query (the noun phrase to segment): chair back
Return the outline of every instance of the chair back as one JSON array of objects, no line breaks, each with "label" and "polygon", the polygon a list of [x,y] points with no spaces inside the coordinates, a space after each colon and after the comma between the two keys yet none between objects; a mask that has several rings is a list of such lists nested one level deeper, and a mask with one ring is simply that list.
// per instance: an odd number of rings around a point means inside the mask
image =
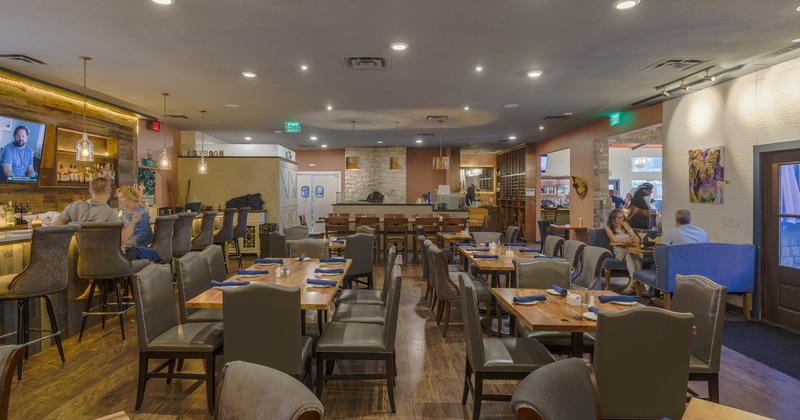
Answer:
[{"label": "chair back", "polygon": [[384,229],[385,235],[393,237],[403,236],[407,233],[408,225],[408,217],[392,217],[390,218],[384,218]]},{"label": "chair back", "polygon": [[508,226],[505,233],[505,242],[510,243],[515,243],[517,240],[518,235],[519,231],[519,227],[515,226]]},{"label": "chair back", "polygon": [[[324,258],[328,256],[328,245],[327,241],[320,239],[308,238],[296,241],[293,241],[290,246],[290,257],[298,257],[305,253],[307,258]],[[368,252],[371,254],[371,248]],[[349,246],[349,244],[345,247]]]},{"label": "chair back", "polygon": [[171,261],[173,253],[173,237],[174,227],[179,217],[176,215],[165,215],[157,217],[155,222],[154,237],[153,243],[150,247],[158,253],[161,258],[162,263]]},{"label": "chair back", "polygon": [[401,265],[402,259],[402,255],[398,258],[397,254],[397,250],[395,246],[391,246],[388,252],[386,260],[384,281],[380,296],[381,301],[386,304],[390,287],[388,287],[391,283],[391,277],[392,269],[396,266]]},{"label": "chair back", "polygon": [[503,233],[499,232],[471,232],[470,234],[476,244],[502,241]]},{"label": "chair back", "polygon": [[69,250],[72,237],[81,227],[76,225],[68,225],[66,226],[40,227],[33,230],[31,238],[30,253],[30,262],[22,271],[14,277],[8,287],[11,295],[19,297],[52,294],[66,290],[69,280]]},{"label": "chair back", "polygon": [[223,243],[229,241],[233,239],[233,229],[234,219],[238,210],[235,208],[226,208],[224,212],[223,219],[223,223],[219,231],[214,234],[213,239],[213,243]]},{"label": "chair back", "polygon": [[446,301],[454,301],[458,299],[458,289],[450,278],[449,274],[447,258],[443,251],[435,245],[428,246],[429,257],[429,261],[431,265],[431,275],[435,284],[434,288],[438,297]]},{"label": "chair back", "polygon": [[187,323],[189,315],[197,311],[197,309],[187,308],[185,303],[209,289],[211,280],[223,281],[226,278],[213,278],[210,273],[208,260],[204,255],[199,252],[190,252],[177,259],[177,266],[178,306],[181,323]]},{"label": "chair back", "polygon": [[269,256],[275,258],[283,258],[288,256],[286,237],[281,233],[276,231],[269,234]]},{"label": "chair back", "polygon": [[140,351],[148,350],[153,340],[166,331],[178,324],[178,318],[176,313],[172,280],[172,273],[170,267],[166,265],[153,264],[146,267],[133,275],[132,283],[136,308],[136,315],[139,347]]},{"label": "chair back", "polygon": [[477,297],[472,280],[465,274],[461,273],[458,275],[461,293],[460,298],[464,328],[464,337],[466,348],[466,355],[473,369],[484,367],[485,361],[480,313],[479,314]]},{"label": "chair back", "polygon": [[238,209],[237,223],[233,229],[233,239],[243,238],[246,236],[247,228],[247,222],[248,216],[250,209],[249,207],[242,207]]},{"label": "chair back", "polygon": [[369,227],[377,231],[379,223],[379,218],[376,216],[357,216],[355,220],[355,226],[356,228],[364,226]]},{"label": "chair back", "polygon": [[601,247],[613,252],[613,248],[610,243],[610,240],[607,235],[605,228],[597,228],[593,229],[588,229],[587,234],[587,245],[592,246]]},{"label": "chair back", "polygon": [[200,233],[192,241],[192,250],[201,250],[212,244],[214,240],[214,229],[215,219],[218,213],[215,211],[207,211],[202,215],[201,229]]},{"label": "chair back", "polygon": [[543,245],[548,235],[548,230],[551,224],[550,220],[538,219],[537,222],[540,234],[541,242]]},{"label": "chair back", "polygon": [[221,245],[212,245],[200,252],[206,259],[208,263],[208,270],[212,280],[224,281],[228,277],[227,272],[223,249]]},{"label": "chair back", "polygon": [[79,255],[77,271],[79,277],[86,279],[107,279],[130,276],[133,272],[131,262],[122,253],[120,247],[122,222],[73,222],[69,224],[76,224],[81,227],[76,233],[79,250]]},{"label": "chair back", "polygon": [[26,347],[18,345],[0,345],[0,419],[7,419],[10,399],[11,385],[12,379],[20,358],[24,354]]},{"label": "chair back", "polygon": [[[679,313],[652,307],[639,307],[618,311],[599,313],[598,318],[594,357],[594,365],[604,418],[681,418],[685,409],[692,335],[693,315],[689,313]],[[638,366],[648,366],[648,373],[644,376]]]},{"label": "chair back", "polygon": [[560,256],[562,247],[565,241],[563,238],[553,235],[549,235],[544,242],[542,248],[542,254],[549,256]]},{"label": "chair back", "polygon": [[430,281],[430,272],[429,261],[426,242],[431,242],[422,235],[417,236],[418,247],[420,251],[423,278],[428,281]]},{"label": "chair back", "polygon": [[178,218],[174,226],[172,248],[172,256],[177,257],[181,256],[191,251],[192,231],[192,227],[193,221],[198,214],[194,212],[177,213]]},{"label": "chair back", "polygon": [[330,216],[326,218],[325,225],[325,230],[326,234],[331,234],[346,235],[349,231],[349,216]]},{"label": "chair back", "polygon": [[401,265],[395,264],[390,275],[391,279],[390,283],[384,285],[384,288],[389,288],[384,318],[384,344],[385,350],[393,352],[395,347],[396,333],[399,316],[399,311],[402,283]]},{"label": "chair back", "polygon": [[303,370],[301,324],[300,289],[259,282],[240,287],[224,289],[223,294],[223,310],[225,358],[229,361],[240,360],[271,367],[286,373],[298,375]]},{"label": "chair back", "polygon": [[461,217],[443,217],[442,222],[442,231],[447,232],[459,232],[465,230],[468,224],[468,219]]},{"label": "chair back", "polygon": [[424,228],[424,235],[429,238],[435,237],[439,227],[439,222],[438,217],[432,217],[425,216],[421,217],[415,217],[415,226]]},{"label": "chair back", "polygon": [[554,284],[566,289],[570,288],[570,264],[567,260],[561,259],[533,258],[520,258],[513,261],[515,266],[517,287],[522,288],[545,289],[549,288]]},{"label": "chair back", "polygon": [[[220,375],[219,401],[216,407],[215,420],[233,420],[263,418],[302,420],[318,420],[322,418],[324,411],[323,405],[307,387],[295,378],[273,368],[243,361],[233,361],[225,364]],[[257,392],[243,392],[243,390],[260,390]]]},{"label": "chair back", "polygon": [[293,226],[295,227],[285,228],[283,233],[285,236],[286,240],[298,240],[308,238],[308,226]]},{"label": "chair back", "polygon": [[582,261],[582,268],[580,273],[572,282],[573,287],[576,286],[589,289],[594,289],[601,274],[603,263],[607,258],[611,257],[611,253],[604,248],[592,246],[585,246]]},{"label": "chair back", "polygon": [[677,275],[671,309],[677,312],[686,312],[694,314],[694,324],[696,332],[692,339],[692,350],[691,354],[707,365],[712,372],[719,372],[727,288],[714,282],[706,277],[698,275]]},{"label": "chair back", "polygon": [[298,216],[298,221],[299,219],[300,226],[307,226],[306,218],[304,214],[303,216],[302,214]]},{"label": "chair back", "polygon": [[602,419],[599,392],[593,368],[588,362],[580,358],[567,358],[541,367],[529,374],[517,387],[512,397],[511,406],[518,419],[570,419],[579,420]]},{"label": "chair back", "polygon": [[492,217],[488,214],[484,214],[482,220],[481,224],[480,226],[483,231],[489,231],[491,224]]},{"label": "chair back", "polygon": [[353,260],[347,274],[347,276],[371,273],[373,268],[374,246],[375,239],[374,235],[363,233],[357,233],[347,237],[344,258]]},{"label": "chair back", "polygon": [[570,262],[572,271],[570,275],[575,276],[579,272],[579,268],[582,255],[585,248],[586,244],[580,241],[572,240],[566,240],[563,245],[562,249],[562,253],[563,257]]}]

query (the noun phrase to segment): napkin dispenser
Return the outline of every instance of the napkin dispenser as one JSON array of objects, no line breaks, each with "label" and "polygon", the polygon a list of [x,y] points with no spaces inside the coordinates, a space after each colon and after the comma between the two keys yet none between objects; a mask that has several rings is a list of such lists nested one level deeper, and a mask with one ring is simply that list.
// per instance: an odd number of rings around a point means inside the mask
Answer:
[{"label": "napkin dispenser", "polygon": [[582,300],[580,295],[576,294],[568,294],[566,298],[567,305],[580,307],[582,304]]}]

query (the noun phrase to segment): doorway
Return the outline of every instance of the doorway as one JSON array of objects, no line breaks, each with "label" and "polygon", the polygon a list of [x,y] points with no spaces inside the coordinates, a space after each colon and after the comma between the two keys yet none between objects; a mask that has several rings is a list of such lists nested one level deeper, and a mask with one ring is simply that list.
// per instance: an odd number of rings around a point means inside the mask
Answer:
[{"label": "doorway", "polygon": [[325,217],[332,212],[332,205],[336,203],[337,193],[341,192],[341,174],[338,172],[298,172],[298,215],[304,215],[310,232],[316,232],[315,225],[319,217]]},{"label": "doorway", "polygon": [[762,207],[761,212],[762,285],[764,289],[764,317],[768,321],[796,331],[800,331],[800,149],[761,153],[761,173]]}]

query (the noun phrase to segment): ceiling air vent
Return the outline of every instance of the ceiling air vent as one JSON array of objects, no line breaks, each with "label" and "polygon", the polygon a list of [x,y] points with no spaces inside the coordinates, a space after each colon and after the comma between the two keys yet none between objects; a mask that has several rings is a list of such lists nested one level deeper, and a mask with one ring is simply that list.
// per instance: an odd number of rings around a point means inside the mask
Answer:
[{"label": "ceiling air vent", "polygon": [[46,65],[46,63],[42,61],[26,55],[22,54],[0,54],[0,59],[6,59],[18,61],[30,64]]},{"label": "ceiling air vent", "polygon": [[552,116],[547,116],[542,119],[544,120],[565,120],[570,118],[572,116],[566,115],[550,115]]},{"label": "ceiling air vent", "polygon": [[644,68],[639,72],[645,72],[657,70],[673,70],[684,71],[705,63],[710,60],[694,59],[666,59]]},{"label": "ceiling air vent", "polygon": [[499,143],[507,143],[510,141],[507,139],[502,139],[497,141]]},{"label": "ceiling air vent", "polygon": [[386,57],[370,56],[349,56],[343,57],[344,66],[348,70],[389,70],[389,61]]},{"label": "ceiling air vent", "polygon": [[448,118],[448,116],[442,115],[430,115],[426,117],[426,120],[431,121],[446,121]]},{"label": "ceiling air vent", "polygon": [[318,146],[314,145],[299,145],[300,148],[315,148]]},{"label": "ceiling air vent", "polygon": [[176,119],[189,119],[187,116],[178,114],[173,114],[171,115],[166,115],[167,118]]},{"label": "ceiling air vent", "polygon": [[435,136],[435,133],[419,133],[415,136],[420,137],[431,137]]}]

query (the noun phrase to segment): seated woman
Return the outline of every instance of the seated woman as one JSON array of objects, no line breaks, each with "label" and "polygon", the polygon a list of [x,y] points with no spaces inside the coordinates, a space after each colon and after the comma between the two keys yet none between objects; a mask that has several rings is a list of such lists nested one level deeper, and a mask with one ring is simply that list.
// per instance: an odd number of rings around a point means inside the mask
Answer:
[{"label": "seated woman", "polygon": [[[631,245],[635,246],[639,245],[639,238],[625,219],[625,214],[623,209],[614,209],[609,215],[605,229],[607,236],[612,243],[622,245]],[[621,246],[614,246],[614,258],[625,261],[630,276],[628,286],[620,293],[628,295],[634,293],[633,282],[633,272],[642,268],[642,254],[631,252],[627,249]]]},{"label": "seated woman", "polygon": [[132,260],[137,259],[153,259],[148,255],[147,248],[154,240],[154,236],[150,222],[149,214],[144,208],[140,206],[141,198],[141,192],[132,186],[122,186],[117,191],[117,196],[120,208],[123,210],[121,218],[123,222],[123,228],[121,238],[121,245],[127,258]]}]

